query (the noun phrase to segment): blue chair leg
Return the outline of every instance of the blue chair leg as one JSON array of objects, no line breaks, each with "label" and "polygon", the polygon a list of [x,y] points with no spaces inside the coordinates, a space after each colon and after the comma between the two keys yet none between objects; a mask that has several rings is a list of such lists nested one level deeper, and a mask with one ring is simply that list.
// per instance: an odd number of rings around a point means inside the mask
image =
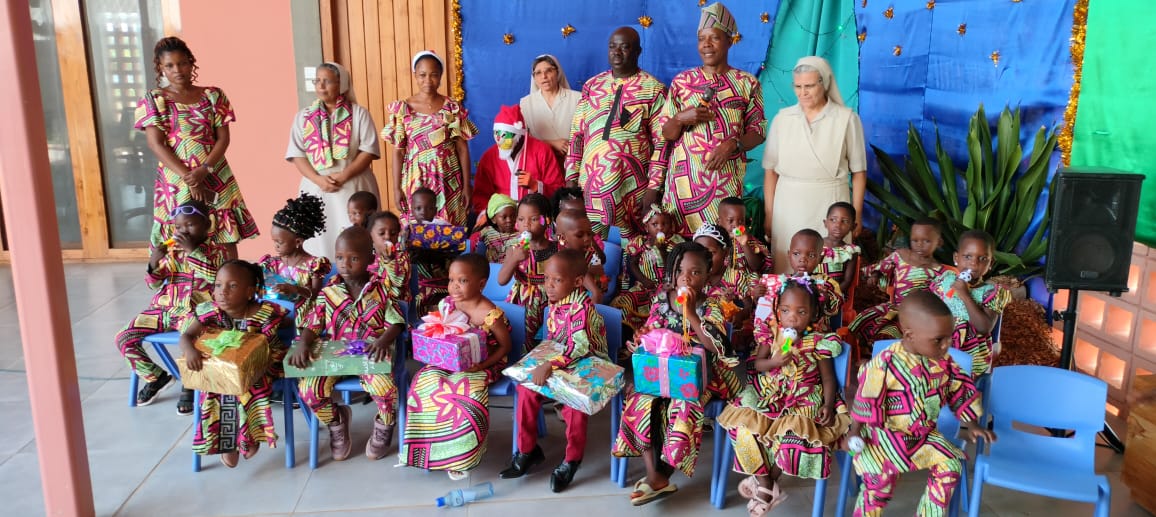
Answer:
[{"label": "blue chair leg", "polygon": [[513,425],[512,430],[513,428],[512,450],[511,455],[518,454],[518,426],[517,411],[519,399],[516,388],[513,395],[513,409],[512,413]]},{"label": "blue chair leg", "polygon": [[129,401],[128,401],[129,407],[137,407],[137,393],[139,389],[139,377],[134,371],[130,371]]},{"label": "blue chair leg", "polygon": [[296,399],[296,382],[290,379],[281,379],[281,387],[283,406],[283,413],[285,432],[285,460],[286,468],[295,468],[295,446],[294,423],[293,405]]},{"label": "blue chair leg", "polygon": [[343,391],[342,394],[343,404],[347,406],[351,405],[351,393],[348,391]]},{"label": "blue chair leg", "polygon": [[616,483],[619,476],[619,469],[620,463],[613,454],[614,446],[619,430],[621,419],[621,394],[617,394],[611,401],[611,457],[610,461],[611,475],[611,481]]},{"label": "blue chair leg", "polygon": [[[201,410],[201,401],[202,393],[198,390],[194,392],[193,427],[191,431],[193,441],[195,442],[197,431],[201,424],[201,419],[202,415]],[[201,456],[194,451],[192,454],[192,469],[194,473],[200,472],[201,468]]]},{"label": "blue chair leg", "polygon": [[547,437],[547,432],[546,425],[544,409],[540,408],[537,421],[538,423],[538,434],[539,438]]},{"label": "blue chair leg", "polygon": [[974,474],[972,480],[973,483],[970,495],[970,501],[968,507],[968,513],[969,517],[978,517],[981,504],[983,476],[978,470],[978,467],[977,470]]},{"label": "blue chair leg", "polygon": [[726,440],[722,447],[722,457],[715,460],[715,467],[712,473],[711,500],[712,504],[718,509],[723,509],[725,506],[727,486],[729,482],[730,465],[732,465],[734,460],[734,452],[733,445],[730,441],[729,435],[725,434],[717,434],[721,432],[726,433],[716,424],[715,437],[716,441]]},{"label": "blue chair leg", "polygon": [[853,483],[856,478],[853,471],[853,465],[849,454],[841,454],[840,469],[841,470],[839,491],[835,516],[842,517],[846,515],[847,504],[852,495],[857,488]]},{"label": "blue chair leg", "polygon": [[816,481],[813,499],[812,517],[822,517],[824,508],[827,488],[827,479],[820,479]]}]

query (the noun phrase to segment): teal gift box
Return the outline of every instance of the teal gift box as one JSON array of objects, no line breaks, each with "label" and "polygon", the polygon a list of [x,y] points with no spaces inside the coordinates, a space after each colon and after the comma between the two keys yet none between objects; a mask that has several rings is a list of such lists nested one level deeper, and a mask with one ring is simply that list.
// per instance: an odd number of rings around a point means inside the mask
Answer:
[{"label": "teal gift box", "polygon": [[561,346],[551,341],[543,341],[515,364],[506,368],[502,373],[526,388],[589,415],[594,415],[602,409],[620,392],[624,385],[624,368],[599,357],[589,356],[575,362],[566,368],[556,369],[548,379],[545,386],[538,386],[530,381],[530,373],[539,365],[561,355]]},{"label": "teal gift box", "polygon": [[676,355],[664,356],[651,353],[639,348],[633,353],[632,360],[635,391],[653,396],[691,401],[699,401],[707,382],[706,355],[702,348],[694,347],[689,355]]},{"label": "teal gift box", "polygon": [[344,340],[318,340],[313,345],[311,351],[313,362],[306,368],[297,368],[291,365],[287,358],[283,363],[286,377],[291,378],[316,377],[327,377],[378,374],[390,374],[392,370],[392,362],[390,358],[379,362],[374,362],[362,354],[342,355],[353,343],[355,351],[358,345],[356,341]]}]

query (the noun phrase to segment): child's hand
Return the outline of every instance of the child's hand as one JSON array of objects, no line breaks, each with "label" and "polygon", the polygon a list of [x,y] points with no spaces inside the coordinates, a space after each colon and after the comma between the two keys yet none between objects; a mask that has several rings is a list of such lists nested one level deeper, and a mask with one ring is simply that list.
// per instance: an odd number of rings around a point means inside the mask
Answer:
[{"label": "child's hand", "polygon": [[168,246],[162,243],[154,247],[151,253],[150,258],[150,263],[154,265],[158,264],[168,253]]},{"label": "child's hand", "polygon": [[280,295],[289,295],[300,294],[299,287],[289,284],[282,283],[277,285],[273,286],[273,291]]},{"label": "child's hand", "polygon": [[205,356],[198,350],[191,346],[186,347],[182,346],[182,350],[186,363],[187,368],[191,371],[198,372],[203,368],[203,359]]},{"label": "child's hand", "polygon": [[977,424],[973,423],[969,425],[964,434],[968,441],[974,443],[981,438],[990,443],[996,441],[996,436],[992,431],[982,427],[973,427]]},{"label": "child's hand", "polygon": [[962,298],[966,298],[970,297],[970,288],[967,282],[963,281],[958,276],[952,284],[952,289],[957,296]]},{"label": "child's hand", "polygon": [[750,242],[749,240],[749,236],[743,233],[734,238],[735,242],[739,246],[745,249]]},{"label": "child's hand", "polygon": [[313,361],[310,351],[310,347],[306,346],[303,342],[298,342],[293,349],[288,358],[289,364],[297,368],[302,369],[308,368]]},{"label": "child's hand", "polygon": [[179,248],[187,252],[192,250],[196,247],[190,235],[185,233],[177,233],[172,237]]},{"label": "child's hand", "polygon": [[767,289],[766,285],[761,282],[756,282],[752,288],[750,292],[752,298],[757,301],[767,295]]},{"label": "child's hand", "polygon": [[514,243],[510,245],[506,255],[506,263],[512,263],[515,265],[519,264],[529,258],[529,250],[528,250],[521,246],[515,241]]},{"label": "child's hand", "polygon": [[365,348],[366,356],[369,359],[374,362],[381,362],[387,360],[389,357],[389,348],[388,343],[382,343],[381,340],[376,339],[367,343]]},{"label": "child's hand", "polygon": [[816,424],[823,427],[830,426],[833,422],[835,414],[834,404],[824,404],[820,409],[815,420]]},{"label": "child's hand", "polygon": [[538,386],[545,386],[548,379],[552,374],[553,366],[549,363],[542,363],[531,372],[531,382]]}]

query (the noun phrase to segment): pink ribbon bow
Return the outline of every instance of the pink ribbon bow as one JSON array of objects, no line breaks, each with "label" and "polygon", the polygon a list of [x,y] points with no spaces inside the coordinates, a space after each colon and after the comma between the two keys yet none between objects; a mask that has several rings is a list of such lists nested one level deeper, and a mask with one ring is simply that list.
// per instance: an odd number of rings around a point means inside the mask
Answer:
[{"label": "pink ribbon bow", "polygon": [[690,349],[680,334],[664,328],[659,328],[650,331],[641,337],[641,344],[644,350],[657,356],[664,357],[679,355],[686,355],[690,353]]},{"label": "pink ribbon bow", "polygon": [[447,336],[459,335],[470,329],[468,316],[463,312],[459,310],[454,310],[448,314],[443,314],[439,312],[432,312],[422,317],[423,323],[416,329],[423,335],[433,338],[443,338]]}]

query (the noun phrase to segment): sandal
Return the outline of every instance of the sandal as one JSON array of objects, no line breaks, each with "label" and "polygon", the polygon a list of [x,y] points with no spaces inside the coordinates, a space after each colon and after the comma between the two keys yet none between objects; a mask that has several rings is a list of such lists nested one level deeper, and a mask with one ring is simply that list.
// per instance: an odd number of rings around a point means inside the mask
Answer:
[{"label": "sandal", "polygon": [[642,506],[666,497],[678,491],[678,487],[673,483],[668,482],[666,486],[657,490],[653,489],[644,478],[634,484],[634,490],[631,494],[630,499],[632,506]]},{"label": "sandal", "polygon": [[[787,494],[780,491],[778,483],[776,483],[773,488],[769,490],[760,486],[757,489],[757,494],[748,503],[747,508],[750,517],[763,517],[787,499]],[[761,497],[764,493],[770,496],[769,501]]]},{"label": "sandal", "polygon": [[752,499],[756,496],[758,487],[760,486],[755,476],[750,476],[742,480],[738,485],[738,492],[743,498]]},{"label": "sandal", "polygon": [[219,454],[221,463],[225,466],[231,469],[236,467],[238,463],[239,459],[239,453],[235,450],[230,451]]},{"label": "sandal", "polygon": [[450,470],[446,472],[448,476],[451,481],[461,481],[469,478],[469,473],[467,472]]},{"label": "sandal", "polygon": [[193,414],[194,395],[194,391],[186,389],[183,390],[177,403],[177,415],[187,416]]}]

